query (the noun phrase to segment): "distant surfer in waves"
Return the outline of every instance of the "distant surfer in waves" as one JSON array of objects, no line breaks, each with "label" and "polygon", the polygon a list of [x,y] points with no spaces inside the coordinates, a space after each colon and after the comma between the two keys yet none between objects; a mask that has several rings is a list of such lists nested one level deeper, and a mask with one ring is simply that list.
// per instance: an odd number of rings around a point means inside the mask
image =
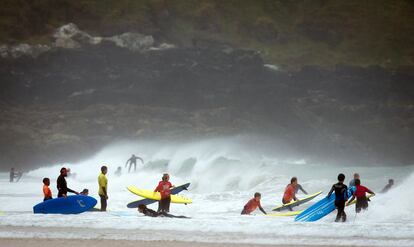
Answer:
[{"label": "distant surfer in waves", "polygon": [[116,176],[120,177],[122,174],[122,168],[120,167],[119,166],[115,172],[114,171],[115,176]]},{"label": "distant surfer in waves", "polygon": [[347,204],[350,204],[356,197],[356,213],[360,213],[362,209],[365,210],[368,208],[368,204],[369,198],[367,198],[366,193],[368,193],[374,195],[376,194],[366,187],[361,185],[361,181],[358,179],[356,179],[355,182],[356,190],[353,194],[352,198],[349,200]]},{"label": "distant surfer in waves", "polygon": [[[298,185],[298,181],[296,177],[292,177],[291,179],[291,183],[286,186],[282,200],[283,205],[284,204],[287,204],[291,202],[292,200],[296,201],[298,200],[296,197],[296,193]],[[292,211],[292,208],[289,207],[289,210]]]},{"label": "distant surfer in waves", "polygon": [[385,193],[389,191],[392,187],[394,185],[394,181],[393,179],[389,179],[388,182],[388,184],[382,189],[381,193]]},{"label": "distant surfer in waves", "polygon": [[10,172],[9,176],[10,174],[10,183],[16,182],[20,182],[19,181],[21,178],[23,174],[23,172],[19,171],[16,172],[14,168],[11,168]]},{"label": "distant surfer in waves", "polygon": [[128,159],[126,163],[125,168],[129,165],[128,174],[131,170],[133,164],[134,166],[134,172],[136,172],[137,163],[136,163],[138,158],[142,163],[143,165],[144,163],[144,162],[142,158],[134,155],[134,153],[131,157],[131,158]]},{"label": "distant surfer in waves", "polygon": [[169,214],[165,212],[157,212],[153,210],[146,207],[146,205],[142,204],[141,203],[138,207],[138,211],[146,216],[153,217],[161,217],[178,218],[189,218],[185,216],[177,216],[170,214]]},{"label": "distant surfer in waves", "polygon": [[78,195],[79,193],[67,187],[67,183],[65,177],[67,177],[67,170],[64,166],[63,168],[61,168],[59,177],[58,177],[57,181],[58,197],[67,197],[67,193],[70,192],[75,194]]},{"label": "distant surfer in waves", "polygon": [[334,184],[331,189],[326,198],[330,198],[331,194],[335,191],[335,205],[337,209],[337,214],[335,222],[339,222],[341,218],[343,223],[344,222],[345,222],[347,217],[345,211],[344,212],[346,201],[348,200],[348,196],[347,194],[348,188],[344,183],[345,179],[345,175],[341,173],[341,174],[338,175],[338,183]]},{"label": "distant surfer in waves", "polygon": [[162,178],[157,187],[155,188],[154,192],[159,192],[161,195],[161,199],[159,202],[158,212],[164,213],[168,213],[169,211],[171,200],[171,189],[175,187],[169,182],[169,174],[165,173]]},{"label": "distant surfer in waves", "polygon": [[14,180],[16,177],[15,169],[13,168],[11,168],[10,172],[9,176],[10,174],[10,181],[9,179],[10,183],[14,182]]},{"label": "distant surfer in waves", "polygon": [[262,207],[260,202],[261,198],[261,194],[258,192],[257,191],[254,195],[254,198],[253,198],[247,202],[247,203],[244,207],[241,213],[243,215],[248,215],[250,214],[258,208],[261,209],[259,210],[265,214],[267,214],[263,208]]}]

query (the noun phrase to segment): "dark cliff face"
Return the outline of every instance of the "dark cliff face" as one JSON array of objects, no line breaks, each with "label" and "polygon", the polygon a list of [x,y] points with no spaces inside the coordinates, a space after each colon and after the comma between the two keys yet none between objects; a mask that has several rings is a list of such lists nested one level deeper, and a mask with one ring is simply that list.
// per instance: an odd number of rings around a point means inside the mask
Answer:
[{"label": "dark cliff face", "polygon": [[136,53],[104,43],[100,45],[74,49],[54,49],[35,58],[0,59],[0,146],[1,152],[0,165],[3,170],[11,166],[32,167],[55,162],[72,161],[92,154],[100,148],[116,140],[148,138],[201,138],[220,135],[251,134],[265,135],[282,141],[306,157],[327,161],[394,164],[408,164],[414,162],[414,156],[410,149],[414,141],[414,74],[411,68],[389,71],[375,67],[364,68],[339,66],[332,70],[309,66],[295,72],[277,71],[264,66],[262,59],[257,53],[219,46],[211,46],[207,49],[174,49]]}]

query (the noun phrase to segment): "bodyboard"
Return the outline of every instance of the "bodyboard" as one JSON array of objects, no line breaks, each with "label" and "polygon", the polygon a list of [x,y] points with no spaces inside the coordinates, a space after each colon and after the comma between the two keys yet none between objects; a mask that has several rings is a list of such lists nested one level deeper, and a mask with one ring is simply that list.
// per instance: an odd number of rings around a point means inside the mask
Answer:
[{"label": "bodyboard", "polygon": [[87,211],[92,208],[97,204],[97,200],[89,196],[81,195],[75,195],[73,196],[69,196],[65,198],[64,197],[48,200],[38,204],[33,207],[34,214],[78,214]]}]

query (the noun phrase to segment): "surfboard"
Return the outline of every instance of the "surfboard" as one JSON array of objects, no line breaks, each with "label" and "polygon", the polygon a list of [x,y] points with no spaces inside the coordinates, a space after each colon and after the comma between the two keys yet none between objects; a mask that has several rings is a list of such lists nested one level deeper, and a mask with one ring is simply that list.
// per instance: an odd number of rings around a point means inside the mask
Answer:
[{"label": "surfboard", "polygon": [[[140,204],[147,205],[157,202],[157,200],[149,199],[142,199],[140,200],[139,200],[132,202],[128,204],[127,205],[128,208],[138,208],[138,207]],[[190,185],[190,183],[187,183],[176,187],[171,190],[171,194],[174,195],[178,194],[179,193],[184,190],[187,190]]]},{"label": "surfboard", "polygon": [[322,193],[322,191],[318,191],[320,192],[315,193],[297,201],[295,201],[285,204],[276,207],[271,211],[277,211],[290,210],[294,207],[298,206],[310,201]]},{"label": "surfboard", "polygon": [[[151,190],[141,189],[134,186],[128,186],[127,189],[132,193],[145,198],[148,199],[159,201],[161,198],[161,196],[159,192],[155,192]],[[171,195],[171,202],[174,203],[184,204],[188,204],[192,203],[192,200],[188,198],[181,196],[175,195]]]},{"label": "surfboard", "polygon": [[69,196],[65,198],[62,197],[49,200],[38,204],[33,207],[33,212],[36,214],[78,214],[87,211],[92,208],[97,204],[97,200],[89,196],[81,195],[76,195],[72,196]]},{"label": "surfboard", "polygon": [[[295,217],[295,221],[298,222],[313,222],[318,220],[324,217],[330,213],[336,209],[334,208],[336,208],[334,204],[335,200],[335,193],[334,194],[333,192],[329,198],[325,197],[305,210],[300,214]],[[347,195],[350,198],[355,190],[355,187],[348,188]]]},{"label": "surfboard", "polygon": [[304,211],[287,211],[289,212],[276,213],[272,213],[265,215],[267,216],[274,217],[278,217],[285,216],[283,217],[290,216],[294,216],[298,215]]}]

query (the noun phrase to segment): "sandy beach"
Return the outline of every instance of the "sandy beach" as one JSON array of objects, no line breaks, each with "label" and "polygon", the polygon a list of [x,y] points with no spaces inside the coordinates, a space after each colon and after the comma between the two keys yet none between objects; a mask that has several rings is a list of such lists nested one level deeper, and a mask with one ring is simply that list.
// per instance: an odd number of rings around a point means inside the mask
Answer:
[{"label": "sandy beach", "polygon": [[[123,246],[127,247],[131,246],[152,247],[176,247],[180,246],[185,247],[216,247],[221,246],[225,247],[248,246],[266,247],[275,246],[279,247],[298,246],[315,247],[319,245],[283,244],[262,244],[240,243],[200,242],[190,241],[144,240],[146,235],[152,232],[136,230],[135,231],[125,230],[124,234],[132,235],[137,232],[131,239],[122,239],[119,230],[111,229],[99,229],[77,228],[61,227],[57,228],[43,227],[30,227],[0,226],[0,246],[9,247],[53,247],[58,246],[63,247],[67,246],[88,247],[102,247]],[[340,245],[341,247],[351,246],[353,245]],[[243,236],[240,236],[240,241],[243,242]],[[339,245],[328,245],[333,247]]]}]

